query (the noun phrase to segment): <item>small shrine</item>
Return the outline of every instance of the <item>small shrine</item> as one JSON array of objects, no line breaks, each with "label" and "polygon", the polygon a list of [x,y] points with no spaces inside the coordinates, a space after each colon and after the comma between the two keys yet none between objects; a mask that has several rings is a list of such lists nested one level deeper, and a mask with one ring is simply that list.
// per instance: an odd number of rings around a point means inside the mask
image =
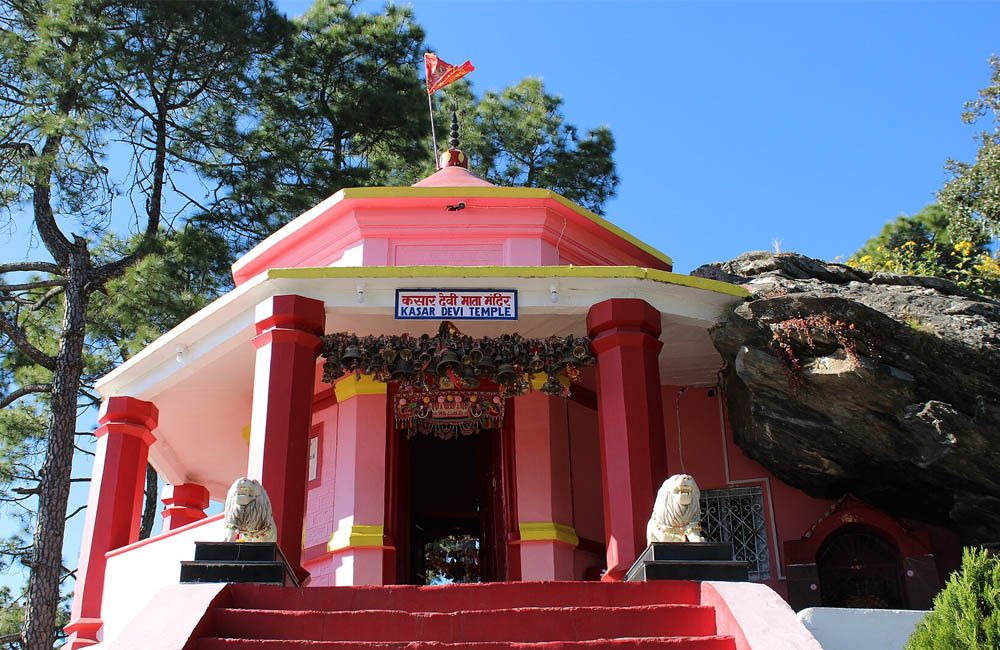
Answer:
[{"label": "small shrine", "polygon": [[[875,535],[896,564],[872,578],[885,582],[886,605],[926,607],[938,583],[933,532],[905,526],[860,504],[836,505],[792,489],[739,451],[727,422],[719,375],[722,362],[707,333],[748,295],[739,286],[673,273],[670,257],[551,190],[494,186],[470,172],[453,127],[452,147],[441,154],[439,170],[410,187],[343,188],[257,245],[232,266],[236,287],[143,350],[97,383],[102,399],[97,452],[69,633],[71,650],[116,637],[158,593],[177,582],[180,565],[195,558],[195,544],[225,540],[223,514],[205,515],[240,476],[260,482],[270,499],[276,533],[276,548],[293,575],[286,582],[312,587],[357,585],[418,585],[453,582],[620,581],[647,547],[647,526],[659,483],[675,472],[695,476],[701,489],[700,539],[731,549],[751,580],[766,585],[799,608],[850,588],[850,563],[839,560],[840,574],[824,568],[826,536]],[[147,458],[165,483],[162,535],[136,541]]]}]

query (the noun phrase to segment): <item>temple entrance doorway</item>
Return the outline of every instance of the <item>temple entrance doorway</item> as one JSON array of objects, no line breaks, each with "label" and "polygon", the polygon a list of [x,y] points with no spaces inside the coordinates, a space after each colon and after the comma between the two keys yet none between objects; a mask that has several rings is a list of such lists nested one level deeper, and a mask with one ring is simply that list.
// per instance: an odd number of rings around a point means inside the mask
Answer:
[{"label": "temple entrance doorway", "polygon": [[399,431],[396,556],[397,583],[424,585],[454,582],[488,582],[506,579],[506,530],[501,452],[501,430],[484,429],[470,435],[461,435],[445,440],[433,435],[418,434],[407,440],[404,432]]}]

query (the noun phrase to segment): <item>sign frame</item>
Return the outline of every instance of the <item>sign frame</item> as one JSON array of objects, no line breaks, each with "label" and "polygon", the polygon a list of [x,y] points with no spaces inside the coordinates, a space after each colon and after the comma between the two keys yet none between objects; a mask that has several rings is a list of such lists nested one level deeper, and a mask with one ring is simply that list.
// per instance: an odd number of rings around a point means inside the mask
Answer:
[{"label": "sign frame", "polygon": [[[518,289],[482,288],[422,288],[396,288],[394,303],[394,320],[468,320],[491,321],[517,321],[519,317]],[[443,293],[455,293],[460,295],[464,293],[488,293],[499,292],[512,295],[513,301],[513,317],[436,315],[432,316],[399,316],[400,298],[400,293],[423,292],[438,294]]]}]

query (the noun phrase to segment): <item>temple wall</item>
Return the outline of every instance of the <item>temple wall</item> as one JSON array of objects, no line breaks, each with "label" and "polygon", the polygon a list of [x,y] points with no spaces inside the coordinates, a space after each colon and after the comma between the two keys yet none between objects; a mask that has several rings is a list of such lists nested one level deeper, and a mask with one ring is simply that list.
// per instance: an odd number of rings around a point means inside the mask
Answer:
[{"label": "temple wall", "polygon": [[571,474],[573,481],[573,523],[580,542],[574,553],[574,576],[578,581],[595,577],[606,564],[603,548],[605,537],[598,422],[595,411],[573,402],[567,402],[570,438]]},{"label": "temple wall", "polygon": [[337,423],[339,406],[334,403],[316,410],[313,415],[313,427],[310,437],[319,437],[318,449],[319,455],[315,479],[309,479],[308,487],[305,534],[304,542],[306,551],[304,566],[311,572],[311,586],[326,586],[333,585],[332,573],[333,569],[326,547],[336,527],[333,516],[334,508],[334,478],[337,456]]},{"label": "temple wall", "polygon": [[[828,516],[835,502],[811,497],[777,478],[760,464],[746,456],[736,444],[724,410],[724,399],[719,389],[663,386],[663,401],[669,473],[686,473],[693,476],[702,490],[754,486],[759,486],[761,493],[770,568],[770,579],[762,581],[787,600],[798,600],[790,597],[787,570],[788,564],[802,562],[802,558],[785,558],[785,542],[799,540],[820,520]],[[954,535],[938,527],[908,520],[900,520],[906,529],[928,537],[942,578],[958,563]],[[876,515],[891,519],[873,509],[868,509]]]},{"label": "temple wall", "polygon": [[701,490],[748,486],[761,487],[771,578],[763,582],[787,599],[787,593],[781,549],[782,542],[787,539],[796,539],[830,507],[831,501],[815,499],[781,482],[757,462],[749,458],[736,446],[724,415],[721,391],[715,388],[701,388],[666,386],[662,389],[669,473],[688,473],[695,478]]}]

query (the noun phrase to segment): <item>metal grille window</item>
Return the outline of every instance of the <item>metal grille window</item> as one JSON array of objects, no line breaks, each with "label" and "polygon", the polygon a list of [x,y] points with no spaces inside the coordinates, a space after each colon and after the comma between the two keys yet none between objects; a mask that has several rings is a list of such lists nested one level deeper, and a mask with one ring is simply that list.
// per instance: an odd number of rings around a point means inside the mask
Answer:
[{"label": "metal grille window", "polygon": [[770,571],[761,486],[750,486],[701,491],[702,526],[703,535],[708,541],[733,542],[735,560],[747,561],[750,580],[766,580],[770,578]]}]

